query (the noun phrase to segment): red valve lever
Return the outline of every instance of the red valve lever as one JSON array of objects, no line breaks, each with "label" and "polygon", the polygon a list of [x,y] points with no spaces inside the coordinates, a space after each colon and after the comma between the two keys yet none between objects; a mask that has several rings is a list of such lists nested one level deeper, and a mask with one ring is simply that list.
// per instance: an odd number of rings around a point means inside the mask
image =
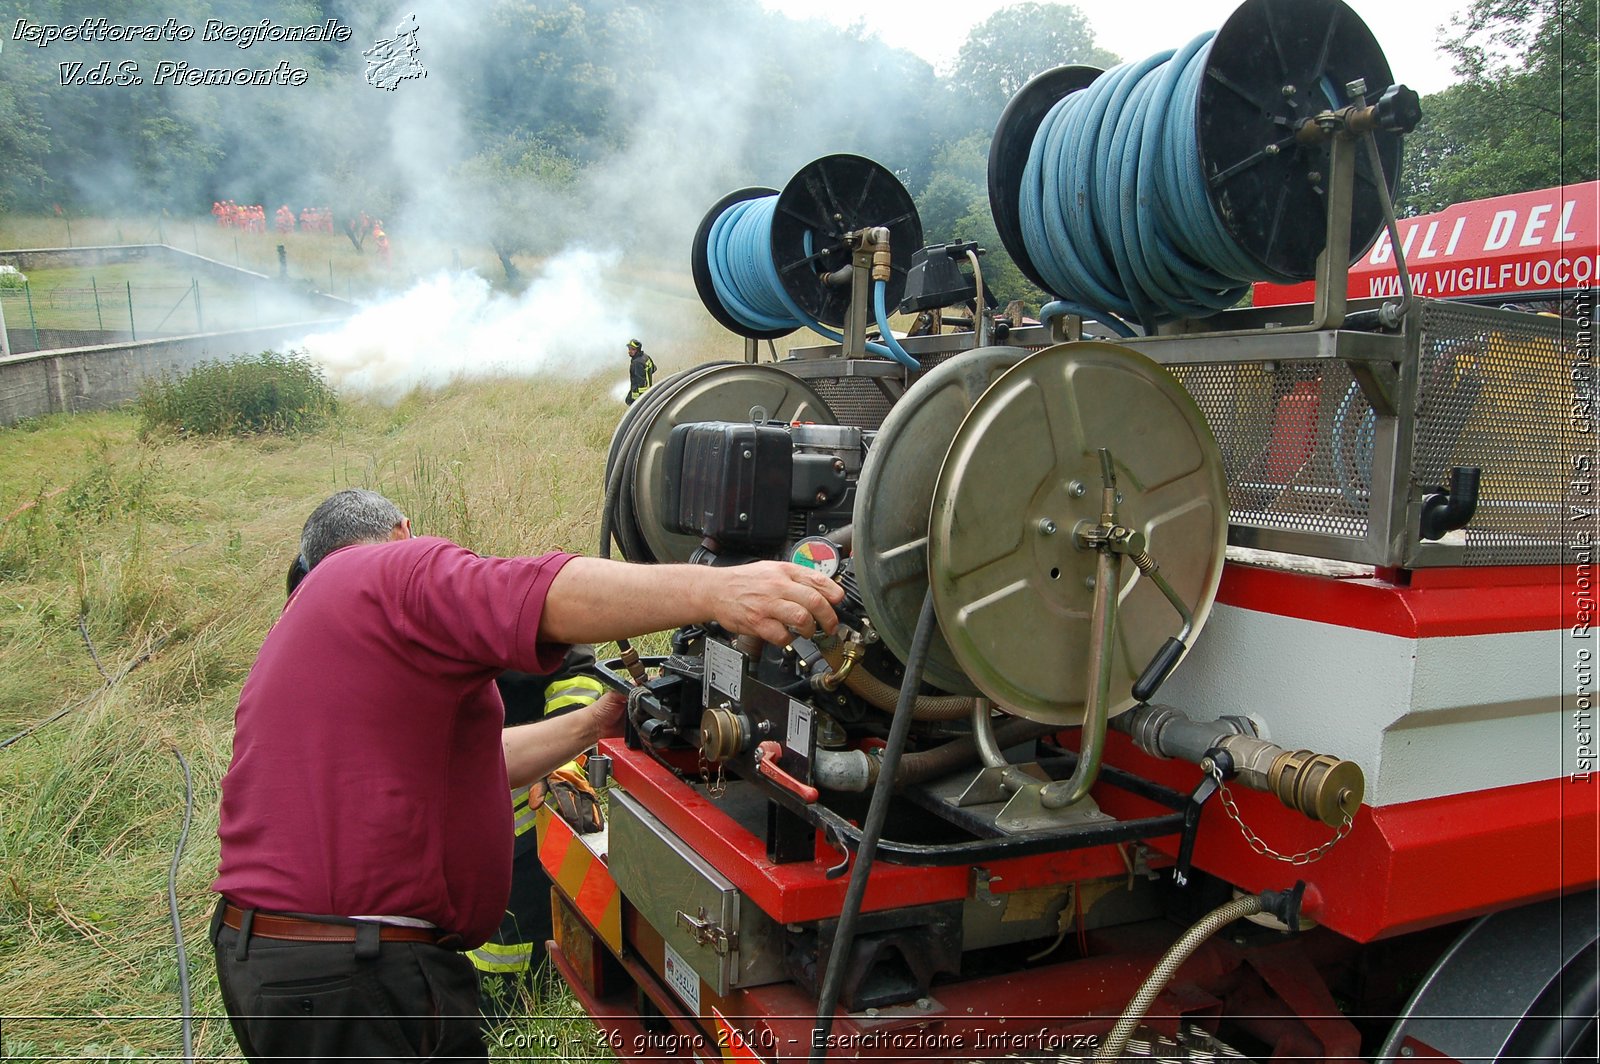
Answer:
[{"label": "red valve lever", "polygon": [[758,763],[757,768],[759,773],[808,804],[818,802],[819,794],[817,789],[802,783],[778,766],[777,762],[781,754],[782,748],[776,741],[768,740],[760,743],[757,747]]}]

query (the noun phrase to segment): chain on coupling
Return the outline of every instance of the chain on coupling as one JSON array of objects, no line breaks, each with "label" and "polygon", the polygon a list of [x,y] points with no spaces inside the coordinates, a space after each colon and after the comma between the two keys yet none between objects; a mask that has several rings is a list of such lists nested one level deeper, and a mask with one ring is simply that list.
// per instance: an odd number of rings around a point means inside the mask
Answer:
[{"label": "chain on coupling", "polygon": [[726,791],[726,783],[724,765],[721,761],[716,762],[716,768],[714,776],[703,749],[698,750],[698,771],[707,791],[708,796],[714,799],[722,797]]},{"label": "chain on coupling", "polygon": [[1308,865],[1321,859],[1348,835],[1353,826],[1353,820],[1349,812],[1343,815],[1332,838],[1314,848],[1291,855],[1285,855],[1273,848],[1245,823],[1219,766],[1208,757],[1208,771],[1218,784],[1220,800],[1227,814],[1236,824],[1253,852],[1296,867]]}]

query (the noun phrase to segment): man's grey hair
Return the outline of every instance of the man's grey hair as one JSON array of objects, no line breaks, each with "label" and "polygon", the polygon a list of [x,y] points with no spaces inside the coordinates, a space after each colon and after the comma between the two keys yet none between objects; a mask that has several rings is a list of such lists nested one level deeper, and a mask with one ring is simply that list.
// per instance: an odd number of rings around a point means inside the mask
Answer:
[{"label": "man's grey hair", "polygon": [[304,525],[300,542],[301,555],[308,571],[333,551],[352,544],[382,542],[389,539],[394,529],[406,519],[394,503],[376,492],[362,489],[346,489],[331,496],[315,509]]}]

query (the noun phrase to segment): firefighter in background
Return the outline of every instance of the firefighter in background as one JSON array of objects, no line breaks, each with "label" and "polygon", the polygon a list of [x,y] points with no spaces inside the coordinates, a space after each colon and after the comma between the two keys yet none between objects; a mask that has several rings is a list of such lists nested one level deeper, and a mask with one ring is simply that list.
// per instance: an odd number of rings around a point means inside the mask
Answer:
[{"label": "firefighter in background", "polygon": [[656,367],[652,359],[644,352],[641,341],[633,339],[628,342],[627,349],[630,360],[630,389],[625,399],[626,405],[631,405],[645,394],[653,384]]},{"label": "firefighter in background", "polygon": [[380,258],[386,268],[390,265],[391,254],[389,241],[381,220],[373,221],[371,232]]},{"label": "firefighter in background", "polygon": [[[553,936],[550,881],[540,862],[535,827],[536,812],[545,801],[555,802],[554,808],[578,833],[598,830],[602,823],[598,801],[585,776],[581,759],[565,764],[539,783],[511,790],[515,834],[512,888],[506,912],[498,929],[488,942],[467,954],[479,973],[480,1007],[487,1021],[507,1018],[523,990],[533,993],[546,956],[544,943]],[[508,670],[495,679],[505,706],[505,726],[510,727],[568,713],[596,701],[606,688],[591,671],[596,659],[592,645],[573,645],[556,672],[542,676]]]}]

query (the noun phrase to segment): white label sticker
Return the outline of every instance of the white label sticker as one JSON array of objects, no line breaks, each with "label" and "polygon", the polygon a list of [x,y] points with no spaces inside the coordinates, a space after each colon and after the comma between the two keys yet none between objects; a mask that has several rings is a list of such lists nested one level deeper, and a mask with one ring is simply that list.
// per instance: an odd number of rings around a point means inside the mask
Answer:
[{"label": "white label sticker", "polygon": [[790,700],[788,717],[787,744],[789,748],[803,758],[809,758],[809,751],[812,717],[812,711],[809,706],[794,700]]},{"label": "white label sticker", "polygon": [[740,699],[743,658],[737,650],[708,638],[705,644],[705,678],[707,689],[705,701],[709,702],[711,688],[736,701]]},{"label": "white label sticker", "polygon": [[681,955],[669,943],[664,943],[664,975],[667,982],[690,1008],[692,1014],[698,1015],[701,1011],[700,994],[700,977]]}]

